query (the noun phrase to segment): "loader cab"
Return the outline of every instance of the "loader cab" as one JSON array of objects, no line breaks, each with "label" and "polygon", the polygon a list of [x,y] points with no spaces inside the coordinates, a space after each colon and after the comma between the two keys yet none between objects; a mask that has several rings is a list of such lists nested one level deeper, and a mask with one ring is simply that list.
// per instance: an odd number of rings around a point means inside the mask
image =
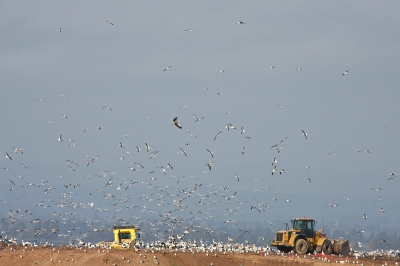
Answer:
[{"label": "loader cab", "polygon": [[292,228],[295,230],[299,230],[306,235],[307,238],[314,238],[314,230],[315,220],[311,219],[299,218],[301,219],[292,219]]}]

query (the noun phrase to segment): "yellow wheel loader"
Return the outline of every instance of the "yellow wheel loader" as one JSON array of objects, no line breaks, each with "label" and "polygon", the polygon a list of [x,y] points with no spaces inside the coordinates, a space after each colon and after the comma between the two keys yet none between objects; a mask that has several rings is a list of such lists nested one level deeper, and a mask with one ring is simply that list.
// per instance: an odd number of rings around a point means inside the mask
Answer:
[{"label": "yellow wheel loader", "polygon": [[320,253],[322,252],[327,255],[336,254],[348,255],[350,249],[348,240],[343,239],[335,240],[328,239],[325,234],[322,233],[323,229],[317,231],[314,230],[315,220],[310,218],[293,218],[291,221],[291,229],[288,229],[288,225],[286,225],[286,230],[280,230],[276,232],[275,239],[270,242],[270,246],[276,246],[279,251],[284,252],[288,252],[292,251],[300,255],[316,252]]}]

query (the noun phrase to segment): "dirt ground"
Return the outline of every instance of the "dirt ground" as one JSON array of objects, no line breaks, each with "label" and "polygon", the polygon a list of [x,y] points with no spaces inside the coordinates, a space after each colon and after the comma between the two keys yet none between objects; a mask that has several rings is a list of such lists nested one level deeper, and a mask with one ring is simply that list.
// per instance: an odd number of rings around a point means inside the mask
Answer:
[{"label": "dirt ground", "polygon": [[374,265],[378,266],[385,265],[397,265],[396,262],[400,264],[400,259],[388,258],[379,258],[359,259],[357,263],[356,258],[339,258],[336,256],[327,257],[307,256],[297,257],[293,259],[291,255],[284,256],[273,254],[261,254],[247,253],[243,254],[229,253],[225,254],[219,253],[207,253],[202,252],[194,253],[189,252],[159,251],[142,250],[138,251],[130,250],[79,249],[64,247],[39,247],[35,248],[29,247],[25,248],[21,246],[9,246],[0,250],[0,265],[19,265],[23,266],[32,265],[55,265],[59,264],[66,265],[157,265],[180,266],[187,265],[191,266],[202,265],[229,266],[267,265],[276,266],[280,265],[315,266],[325,265],[330,262],[335,263],[355,264],[369,266]]}]

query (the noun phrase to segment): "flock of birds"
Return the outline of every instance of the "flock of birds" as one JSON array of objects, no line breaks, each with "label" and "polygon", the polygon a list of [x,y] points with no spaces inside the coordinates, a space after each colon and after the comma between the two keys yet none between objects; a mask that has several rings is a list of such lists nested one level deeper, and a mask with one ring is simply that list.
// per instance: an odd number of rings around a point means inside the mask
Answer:
[{"label": "flock of birds", "polygon": [[[180,121],[176,115],[172,115],[172,125],[181,131],[182,145],[177,145],[174,150],[160,150],[150,144],[165,141],[159,139],[141,143],[135,143],[130,134],[119,136],[110,136],[100,144],[106,147],[103,153],[86,155],[79,147],[89,134],[96,134],[94,130],[101,132],[106,126],[76,129],[74,135],[57,132],[62,129],[59,125],[74,119],[68,112],[75,108],[73,98],[60,93],[62,99],[55,99],[66,105],[66,113],[60,113],[60,119],[55,123],[48,120],[42,125],[42,129],[47,131],[49,126],[54,134],[54,139],[42,145],[58,146],[59,154],[74,154],[75,158],[54,156],[63,167],[58,176],[38,176],[35,172],[31,172],[29,162],[33,161],[36,153],[23,147],[10,147],[4,154],[6,160],[2,162],[4,174],[7,176],[8,184],[2,186],[2,211],[12,205],[12,210],[3,211],[1,221],[2,235],[17,237],[31,235],[30,241],[54,235],[64,243],[87,243],[94,234],[103,232],[104,238],[111,234],[111,228],[107,224],[127,225],[132,224],[148,230],[142,230],[142,235],[149,239],[165,240],[170,235],[184,232],[184,236],[194,232],[207,234],[216,233],[216,228],[240,226],[244,210],[250,211],[252,215],[262,214],[261,219],[268,217],[268,208],[279,200],[269,194],[273,187],[266,187],[263,181],[278,173],[281,177],[286,171],[282,168],[277,168],[279,156],[288,137],[284,137],[280,142],[271,146],[274,153],[270,174],[254,179],[233,174],[230,183],[221,183],[213,174],[214,166],[220,163],[221,153],[215,152],[214,147],[202,145],[205,138],[217,144],[224,134],[230,134],[234,144],[240,146],[240,156],[247,156],[246,145],[253,139],[245,133],[244,126],[236,127],[230,122],[223,122],[235,114],[231,110],[224,113],[225,117],[221,121],[221,127],[208,136],[196,136],[196,131],[207,123],[207,117],[192,113],[193,121]],[[183,158],[196,155],[203,158],[202,152],[210,157],[196,168],[186,173],[182,172],[185,168],[181,162]],[[250,196],[238,197],[241,192],[229,189],[243,182],[255,184]],[[116,118],[113,114],[118,107],[98,106],[105,112],[110,112],[104,124]],[[145,122],[150,126],[141,126],[141,130],[146,130],[154,124],[159,126],[157,119],[146,116]],[[120,164],[103,159],[109,152],[116,156]],[[305,129],[299,128],[297,134],[304,137],[303,141],[308,141],[309,137]],[[36,99],[38,106],[53,96],[48,94],[47,97]],[[191,149],[191,141],[202,148],[196,152]],[[186,105],[179,108],[187,114],[192,105]],[[25,221],[32,226],[16,228],[19,223]],[[16,229],[12,232],[5,230],[5,223]],[[337,208],[340,203],[329,203],[326,207]],[[167,76],[172,66],[168,66],[162,70]],[[289,204],[296,199],[286,198],[281,201]],[[349,76],[349,70],[345,70],[341,76]],[[265,166],[269,166],[270,159],[265,158]],[[395,174],[391,173],[388,180],[394,180]],[[169,132],[169,128],[159,128],[160,131]],[[367,219],[367,214],[360,214],[360,218]],[[242,21],[238,21],[237,25],[247,25]],[[27,201],[20,200],[28,196],[31,200]],[[370,154],[368,149],[358,151]],[[268,221],[269,226],[274,226],[274,222]],[[115,24],[107,20],[110,27]],[[226,70],[220,69],[221,76]],[[228,243],[233,239],[228,235]],[[295,67],[296,72],[303,69]],[[327,154],[334,154],[338,149]],[[191,28],[185,32],[193,32]],[[68,124],[73,125],[76,120]]]}]

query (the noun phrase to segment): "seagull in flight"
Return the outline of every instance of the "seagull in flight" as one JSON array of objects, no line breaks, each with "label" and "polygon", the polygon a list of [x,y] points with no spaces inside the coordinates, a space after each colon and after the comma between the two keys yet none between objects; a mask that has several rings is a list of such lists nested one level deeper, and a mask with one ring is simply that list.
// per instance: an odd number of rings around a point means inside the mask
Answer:
[{"label": "seagull in flight", "polygon": [[7,152],[5,152],[6,156],[6,158],[7,158],[11,160],[12,160],[12,159]]},{"label": "seagull in flight", "polygon": [[214,140],[215,141],[217,137],[218,137],[221,132],[222,134],[222,131],[219,132],[215,135]]},{"label": "seagull in flight", "polygon": [[347,75],[348,75],[349,71],[350,70],[345,70],[347,71],[343,72],[342,76]]},{"label": "seagull in flight", "polygon": [[208,152],[212,157],[213,158],[214,157],[213,152],[208,149],[206,149]]},{"label": "seagull in flight", "polygon": [[242,21],[239,21],[235,24],[242,25],[246,24],[246,23]]},{"label": "seagull in flight", "polygon": [[301,68],[296,68],[297,71],[301,71],[303,69]]},{"label": "seagull in flight", "polygon": [[306,140],[307,138],[307,134],[303,129],[302,131],[303,135],[305,138]]},{"label": "seagull in flight", "polygon": [[328,155],[332,154],[339,150],[340,149],[336,149],[336,150],[329,152]]},{"label": "seagull in flight", "polygon": [[177,118],[176,116],[173,120],[173,124],[179,128],[182,129],[182,127],[179,123],[181,122],[177,120]]},{"label": "seagull in flight", "polygon": [[169,69],[173,66],[168,66],[168,67],[164,69],[164,71],[169,70],[171,70]]},{"label": "seagull in flight", "polygon": [[390,175],[389,179],[387,180],[391,180],[394,179],[395,175],[393,171]]},{"label": "seagull in flight", "polygon": [[59,30],[60,34],[62,31],[62,29],[60,27]]},{"label": "seagull in flight", "polygon": [[115,25],[113,23],[108,20],[106,20],[107,23],[111,25]]},{"label": "seagull in flight", "polygon": [[202,117],[200,118],[198,117],[194,114],[192,114],[196,120],[194,121],[196,122],[200,121],[206,117]]}]

